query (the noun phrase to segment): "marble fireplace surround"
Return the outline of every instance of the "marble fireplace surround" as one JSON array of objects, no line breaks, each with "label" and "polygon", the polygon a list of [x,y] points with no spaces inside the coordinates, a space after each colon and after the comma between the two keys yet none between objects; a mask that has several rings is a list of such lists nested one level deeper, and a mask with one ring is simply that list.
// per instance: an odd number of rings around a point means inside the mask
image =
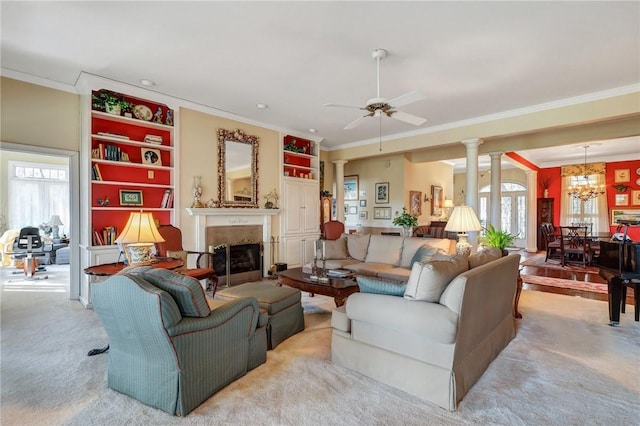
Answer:
[{"label": "marble fireplace surround", "polygon": [[264,248],[263,256],[264,260],[262,275],[266,276],[270,265],[268,260],[271,259],[271,247],[269,243],[272,235],[272,216],[279,214],[279,209],[225,208],[186,208],[188,214],[195,217],[195,223],[196,249],[199,251],[207,251],[207,227],[228,227],[254,225],[261,225],[262,229],[262,240]]}]

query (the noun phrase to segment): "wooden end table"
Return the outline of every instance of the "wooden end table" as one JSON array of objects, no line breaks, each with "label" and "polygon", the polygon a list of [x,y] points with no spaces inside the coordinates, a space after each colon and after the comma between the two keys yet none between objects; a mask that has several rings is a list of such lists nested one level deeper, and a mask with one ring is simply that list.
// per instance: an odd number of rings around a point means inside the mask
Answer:
[{"label": "wooden end table", "polygon": [[[95,276],[111,276],[116,274],[128,266],[121,262],[112,263],[92,266],[84,269],[84,274]],[[151,267],[172,270],[184,266],[184,262],[180,259],[168,258],[161,258],[158,262],[150,264]]]},{"label": "wooden end table", "polygon": [[346,298],[353,293],[359,292],[359,288],[355,279],[351,278],[336,278],[330,277],[328,282],[311,281],[309,274],[302,272],[302,268],[294,268],[279,272],[278,277],[278,286],[286,285],[306,292],[333,297],[337,308],[344,305]]}]

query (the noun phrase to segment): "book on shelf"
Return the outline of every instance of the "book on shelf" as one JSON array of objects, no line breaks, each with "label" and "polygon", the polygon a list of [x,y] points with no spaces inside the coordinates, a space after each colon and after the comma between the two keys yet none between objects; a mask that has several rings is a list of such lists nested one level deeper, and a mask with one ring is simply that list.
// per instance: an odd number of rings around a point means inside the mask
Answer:
[{"label": "book on shelf", "polygon": [[103,179],[98,164],[93,164],[92,167],[92,179],[96,181],[102,181]]},{"label": "book on shelf", "polygon": [[116,228],[112,226],[108,226],[103,228],[102,233],[102,240],[104,245],[111,245],[115,244],[116,236]]},{"label": "book on shelf", "polygon": [[97,230],[94,230],[93,233],[92,241],[94,246],[103,245],[104,245],[104,243],[100,234]]},{"label": "book on shelf", "polygon": [[163,197],[160,206],[162,208],[168,208],[169,206],[170,198],[172,198],[172,190],[170,189],[168,189],[164,191]]},{"label": "book on shelf", "polygon": [[125,135],[112,133],[106,132],[98,132],[98,135],[103,136],[109,137],[122,139],[127,140],[129,140],[129,137]]},{"label": "book on shelf", "polygon": [[162,136],[156,135],[147,134],[144,138],[144,142],[153,144],[160,145],[162,144],[163,140]]}]

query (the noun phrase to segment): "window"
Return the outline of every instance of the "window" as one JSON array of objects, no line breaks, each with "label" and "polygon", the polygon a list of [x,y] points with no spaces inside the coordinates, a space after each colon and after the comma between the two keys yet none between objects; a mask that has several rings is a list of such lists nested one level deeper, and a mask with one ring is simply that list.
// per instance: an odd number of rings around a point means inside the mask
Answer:
[{"label": "window", "polygon": [[[500,228],[504,231],[517,236],[513,244],[517,247],[523,247],[526,234],[526,187],[518,183],[504,182],[501,185],[501,221]],[[482,227],[485,228],[488,222],[490,208],[489,199],[492,186],[488,185],[480,189],[480,196],[479,217]],[[485,234],[483,229],[481,235]]]},{"label": "window", "polygon": [[37,226],[50,220],[51,216],[55,214],[59,215],[64,225],[60,229],[62,235],[66,229],[70,229],[69,192],[69,173],[68,166],[55,164],[9,161],[8,210],[8,219],[9,227],[13,229],[19,229],[26,226]]},{"label": "window", "polygon": [[[580,222],[592,223],[593,225],[591,232],[596,235],[601,231],[606,231],[607,219],[606,196],[601,196],[584,201],[567,194],[563,200],[563,214],[561,220],[562,225],[569,225]],[[581,175],[565,176],[563,180],[563,191],[566,195],[568,186],[575,186],[585,184],[585,176]],[[604,184],[604,175],[598,174],[586,175],[589,185],[597,185]],[[603,227],[600,212],[604,212],[604,229]]]}]

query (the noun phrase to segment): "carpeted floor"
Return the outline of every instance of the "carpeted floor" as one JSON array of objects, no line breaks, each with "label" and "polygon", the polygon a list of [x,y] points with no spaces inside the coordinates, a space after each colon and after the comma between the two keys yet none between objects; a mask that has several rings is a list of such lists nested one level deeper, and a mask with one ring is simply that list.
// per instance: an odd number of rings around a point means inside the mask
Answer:
[{"label": "carpeted floor", "polygon": [[599,268],[596,266],[588,266],[585,268],[580,264],[573,263],[562,266],[559,260],[555,259],[552,259],[546,262],[545,261],[545,253],[539,253],[530,257],[520,263],[524,266],[531,266],[568,271],[581,272],[586,272],[591,273],[598,274]]},{"label": "carpeted floor", "polygon": [[87,350],[105,345],[107,338],[95,314],[58,292],[32,288],[26,282],[23,287],[9,287],[1,279],[1,425],[192,425],[247,425],[535,425],[636,424],[640,416],[640,383],[637,376],[640,363],[640,323],[634,322],[630,306],[618,327],[609,327],[606,302],[525,290],[519,303],[524,319],[517,321],[517,336],[490,366],[461,402],[459,410],[453,413],[330,363],[332,299],[321,296],[311,298],[303,294],[306,329],[268,353],[267,362],[214,395],[185,418],[175,418],[107,388],[105,380],[106,356],[86,357]]}]

